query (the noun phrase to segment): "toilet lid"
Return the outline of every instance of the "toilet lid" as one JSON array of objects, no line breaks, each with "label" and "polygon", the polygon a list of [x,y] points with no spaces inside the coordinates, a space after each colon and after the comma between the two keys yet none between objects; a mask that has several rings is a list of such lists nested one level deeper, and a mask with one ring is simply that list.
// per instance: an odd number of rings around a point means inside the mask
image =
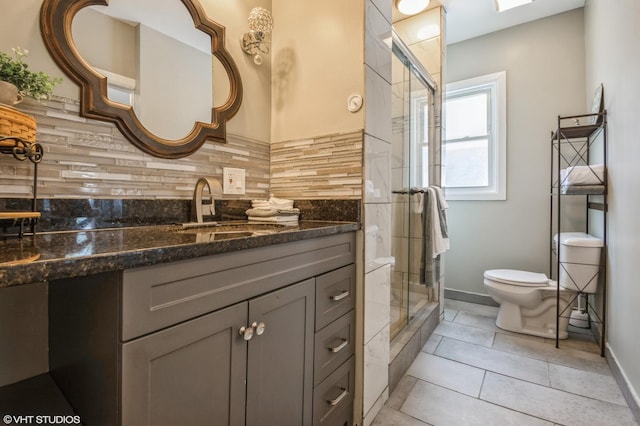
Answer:
[{"label": "toilet lid", "polygon": [[484,275],[485,277],[494,281],[509,284],[523,286],[534,286],[538,287],[543,286],[548,286],[549,280],[545,274],[525,271],[505,269],[497,269],[495,270],[491,270],[485,271]]}]

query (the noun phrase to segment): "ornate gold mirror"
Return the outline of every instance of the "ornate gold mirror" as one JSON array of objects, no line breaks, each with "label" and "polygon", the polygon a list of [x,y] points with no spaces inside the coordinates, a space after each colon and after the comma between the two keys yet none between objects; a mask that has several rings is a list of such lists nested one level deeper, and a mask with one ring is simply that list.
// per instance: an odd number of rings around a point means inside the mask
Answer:
[{"label": "ornate gold mirror", "polygon": [[[41,11],[41,30],[45,44],[56,62],[81,88],[81,116],[114,123],[127,139],[143,151],[161,158],[180,158],[192,154],[207,140],[226,142],[226,122],[238,111],[242,98],[242,85],[236,65],[225,48],[224,27],[208,18],[198,0],[44,0]],[[213,70],[225,70],[229,84],[214,84]],[[223,105],[214,106],[214,99],[222,99],[226,91],[228,95]]]}]

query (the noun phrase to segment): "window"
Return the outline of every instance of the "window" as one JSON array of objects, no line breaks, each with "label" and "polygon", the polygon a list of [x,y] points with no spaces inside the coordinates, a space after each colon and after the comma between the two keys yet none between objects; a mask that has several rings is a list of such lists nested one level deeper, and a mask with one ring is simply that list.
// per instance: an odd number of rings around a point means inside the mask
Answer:
[{"label": "window", "polygon": [[445,114],[446,138],[443,145],[443,154],[446,166],[444,169],[443,184],[446,188],[447,200],[506,200],[506,72],[501,72],[452,83],[446,85]]}]

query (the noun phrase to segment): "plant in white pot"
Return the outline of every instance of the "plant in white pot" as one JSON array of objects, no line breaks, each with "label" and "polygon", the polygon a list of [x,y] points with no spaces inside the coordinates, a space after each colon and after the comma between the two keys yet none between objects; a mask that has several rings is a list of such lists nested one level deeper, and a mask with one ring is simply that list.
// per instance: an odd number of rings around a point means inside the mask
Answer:
[{"label": "plant in white pot", "polygon": [[28,54],[28,49],[12,48],[13,56],[0,51],[0,102],[8,105],[12,105],[21,101],[24,96],[29,96],[37,100],[41,100],[48,99],[53,92],[53,88],[63,80],[60,78],[54,78],[43,72],[36,72],[30,70],[24,59]]}]

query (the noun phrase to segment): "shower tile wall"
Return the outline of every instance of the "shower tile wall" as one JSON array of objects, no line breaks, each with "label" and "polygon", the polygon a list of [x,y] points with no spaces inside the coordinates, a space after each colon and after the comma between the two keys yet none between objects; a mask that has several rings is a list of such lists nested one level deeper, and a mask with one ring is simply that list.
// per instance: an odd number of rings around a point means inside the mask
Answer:
[{"label": "shower tile wall", "polygon": [[391,2],[380,0],[366,0],[365,5],[365,107],[364,188],[363,192],[364,212],[364,281],[364,313],[365,319],[363,389],[362,413],[365,426],[370,424],[388,396],[389,336],[389,296],[391,249],[391,200],[390,196],[391,168],[391,89],[391,48],[383,42],[391,37]]},{"label": "shower tile wall", "polygon": [[392,250],[395,260],[391,277],[391,337],[407,323],[400,320],[402,315],[408,314],[410,318],[431,300],[437,300],[436,295],[432,294],[433,290],[419,284],[419,261],[423,246],[422,216],[419,206],[421,195],[394,194],[392,205]]},{"label": "shower tile wall", "polygon": [[[395,258],[395,262],[391,273],[390,298],[390,335],[394,336],[407,322],[406,309],[408,305],[408,294],[403,290],[408,279],[408,233],[409,227],[408,218],[410,195],[395,193],[392,199],[392,252]],[[409,188],[409,143],[405,141],[405,132],[409,124],[409,111],[405,111],[405,66],[395,58],[393,62],[392,107],[392,190],[398,191]]]}]

